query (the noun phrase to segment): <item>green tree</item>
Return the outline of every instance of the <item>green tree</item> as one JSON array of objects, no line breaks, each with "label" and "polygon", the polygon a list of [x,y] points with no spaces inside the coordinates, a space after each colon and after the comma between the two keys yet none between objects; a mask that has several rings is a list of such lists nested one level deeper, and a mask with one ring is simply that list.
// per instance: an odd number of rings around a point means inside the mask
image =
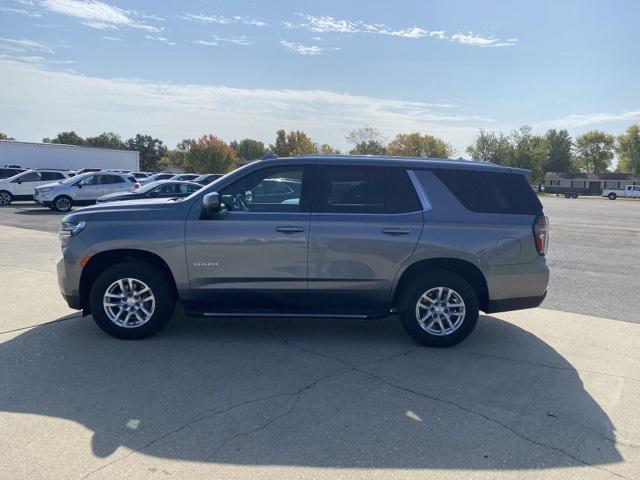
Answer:
[{"label": "green tree", "polygon": [[213,135],[205,135],[197,139],[186,139],[179,143],[174,151],[169,152],[167,156],[163,159],[163,164],[172,164],[179,167],[188,172],[199,173],[225,173],[231,170],[237,158],[235,150],[225,142]]},{"label": "green tree", "polygon": [[266,152],[266,148],[263,142],[251,139],[244,139],[239,142],[235,141],[231,142],[230,146],[235,149],[238,157],[245,160],[251,160],[260,159],[264,156]]},{"label": "green tree", "polygon": [[386,149],[385,145],[386,139],[379,130],[373,127],[363,127],[349,131],[345,137],[348,143],[353,144],[353,149],[349,152],[350,154],[365,155],[383,155],[386,153]]},{"label": "green tree", "polygon": [[624,134],[620,135],[617,139],[616,150],[619,159],[617,169],[620,172],[631,173],[636,174],[640,173],[640,125],[636,124],[629,126]]},{"label": "green tree", "polygon": [[140,168],[144,171],[152,171],[160,169],[159,164],[161,158],[166,155],[168,150],[162,141],[149,135],[136,134],[135,137],[128,139],[125,144],[127,149],[132,150],[137,150],[140,154]]},{"label": "green tree", "polygon": [[507,165],[514,167],[531,170],[532,174],[531,178],[533,182],[538,183],[542,182],[543,172],[543,166],[548,154],[548,146],[544,137],[536,136],[531,133],[531,128],[523,125],[520,129],[513,131],[510,138],[512,147],[512,153],[510,159]]},{"label": "green tree", "polygon": [[63,144],[68,145],[85,146],[87,142],[74,131],[69,131],[67,132],[62,132],[58,133],[55,137],[51,138],[44,138],[42,142],[46,143]]},{"label": "green tree", "polygon": [[87,137],[85,140],[87,146],[96,148],[119,149],[126,149],[126,146],[119,135],[112,132],[106,132],[94,137]]},{"label": "green tree", "polygon": [[0,133],[0,140],[15,141],[15,138],[7,135],[8,134],[2,133]]},{"label": "green tree", "polygon": [[474,160],[493,163],[501,165],[509,164],[513,155],[513,151],[510,139],[501,133],[497,134],[493,132],[488,132],[484,129],[480,129],[479,133],[473,143],[467,147],[466,151]]},{"label": "green tree", "polygon": [[572,163],[571,165],[573,141],[565,129],[560,130],[550,129],[545,133],[545,139],[548,149],[547,156],[544,162],[543,169],[544,172],[568,172],[572,170]]},{"label": "green tree", "polygon": [[307,134],[299,130],[291,131],[287,134],[284,129],[281,129],[276,132],[276,140],[274,144],[270,146],[271,151],[272,151],[280,157],[288,157],[314,153],[318,152],[319,146],[311,140],[311,139]]},{"label": "green tree", "polygon": [[398,134],[387,146],[387,153],[390,155],[402,156],[425,157],[445,158],[455,156],[455,151],[452,146],[441,139],[430,135],[422,135],[418,132],[409,134]]},{"label": "green tree", "polygon": [[329,154],[340,154],[340,151],[337,149],[328,144],[321,144],[317,149],[318,153]]},{"label": "green tree", "polygon": [[615,140],[613,136],[605,132],[593,130],[577,137],[575,141],[575,148],[576,152],[575,161],[577,166],[581,171],[599,174],[606,171],[611,164],[614,152],[615,144]]}]

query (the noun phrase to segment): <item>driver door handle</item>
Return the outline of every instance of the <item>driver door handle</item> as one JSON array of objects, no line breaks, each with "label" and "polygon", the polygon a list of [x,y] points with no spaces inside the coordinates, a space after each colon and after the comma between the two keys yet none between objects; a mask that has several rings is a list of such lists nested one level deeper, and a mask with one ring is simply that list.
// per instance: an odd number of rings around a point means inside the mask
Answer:
[{"label": "driver door handle", "polygon": [[397,228],[385,228],[387,229],[383,229],[383,233],[389,235],[396,236],[403,235],[407,235],[411,233],[409,229]]},{"label": "driver door handle", "polygon": [[303,232],[305,228],[293,226],[278,226],[280,227],[276,227],[276,231],[287,234]]}]

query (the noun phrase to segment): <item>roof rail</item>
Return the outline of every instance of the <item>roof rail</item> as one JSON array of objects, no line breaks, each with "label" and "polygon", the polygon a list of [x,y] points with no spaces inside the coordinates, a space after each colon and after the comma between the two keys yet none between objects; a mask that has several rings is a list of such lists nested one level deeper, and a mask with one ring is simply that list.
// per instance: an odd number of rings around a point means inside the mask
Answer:
[{"label": "roof rail", "polygon": [[266,153],[262,158],[264,160],[271,160],[280,158],[278,156],[278,155],[272,152],[268,152],[270,153]]}]

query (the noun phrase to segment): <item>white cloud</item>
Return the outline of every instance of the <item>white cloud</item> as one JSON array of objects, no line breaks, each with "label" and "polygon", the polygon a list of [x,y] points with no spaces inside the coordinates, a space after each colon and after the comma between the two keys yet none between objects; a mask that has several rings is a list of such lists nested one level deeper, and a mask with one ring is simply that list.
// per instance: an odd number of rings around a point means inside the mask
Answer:
[{"label": "white cloud", "polygon": [[102,38],[109,41],[122,41],[123,39],[119,37],[115,37],[111,36],[103,35]]},{"label": "white cloud", "polygon": [[192,43],[205,46],[217,46],[219,45],[217,42],[204,40],[197,40]]},{"label": "white cloud", "polygon": [[151,40],[156,41],[167,44],[168,45],[175,46],[176,44],[175,42],[171,41],[166,38],[161,36],[157,36],[145,35],[145,38]]},{"label": "white cloud", "polygon": [[54,53],[53,49],[49,46],[41,42],[25,39],[19,39],[19,40],[0,37],[0,49],[7,51],[19,52],[36,51],[48,53]]},{"label": "white cloud", "polygon": [[39,18],[42,17],[42,14],[36,11],[29,10],[21,8],[17,8],[0,6],[0,11],[3,12],[16,14],[20,14],[35,18]]},{"label": "white cloud", "polygon": [[513,38],[503,41],[490,37],[483,37],[470,32],[466,33],[458,33],[451,36],[451,41],[466,45],[482,47],[506,47],[515,46],[519,40]]},{"label": "white cloud", "polygon": [[212,132],[228,140],[249,137],[271,142],[277,128],[306,130],[315,140],[345,148],[344,133],[350,129],[366,125],[375,125],[389,137],[401,132],[421,131],[440,136],[462,152],[477,133],[477,128],[491,126],[491,120],[479,115],[472,114],[460,107],[415,101],[369,97],[323,90],[260,89],[238,88],[216,85],[180,84],[128,79],[108,79],[49,69],[39,65],[2,59],[0,63],[0,105],[0,125],[11,122],[13,134],[26,140],[36,140],[53,131],[75,130],[86,136],[114,129],[124,136],[133,135],[144,126],[144,130],[173,144],[184,138]]},{"label": "white cloud", "polygon": [[181,19],[193,21],[200,23],[209,24],[215,23],[220,24],[228,24],[232,23],[232,19],[219,15],[210,15],[196,14],[186,13],[177,17]]},{"label": "white cloud", "polygon": [[640,109],[618,113],[600,113],[578,114],[571,114],[554,120],[550,120],[537,123],[536,126],[553,127],[580,127],[611,122],[640,120]]},{"label": "white cloud", "polygon": [[221,37],[216,35],[212,35],[212,40],[216,42],[227,43],[243,46],[251,45],[251,43],[246,36],[225,37]]},{"label": "white cloud", "polygon": [[44,8],[52,12],[81,19],[85,25],[99,29],[127,27],[140,29],[152,32],[159,32],[161,28],[150,25],[138,20],[134,17],[136,13],[95,0],[41,0],[40,3]]},{"label": "white cloud", "polygon": [[279,43],[286,49],[301,55],[319,55],[329,50],[340,50],[336,47],[329,49],[321,47],[315,45],[311,46],[306,46],[302,44],[298,43],[281,40]]},{"label": "white cloud", "polygon": [[303,18],[305,22],[298,24],[287,22],[281,22],[282,26],[289,29],[300,28],[307,29],[313,32],[320,33],[374,34],[411,39],[430,38],[436,38],[442,40],[450,40],[454,42],[472,46],[493,47],[514,46],[518,41],[514,38],[504,41],[498,39],[479,36],[470,32],[466,34],[462,33],[455,34],[449,37],[444,30],[429,30],[416,26],[403,29],[394,29],[384,24],[374,24],[358,21],[339,19],[329,16],[316,16],[298,13],[296,15]]},{"label": "white cloud", "polygon": [[259,27],[267,27],[269,24],[259,19],[239,16],[237,15],[230,18],[222,15],[214,15],[198,14],[186,13],[178,16],[179,19],[193,21],[200,23],[209,24],[217,23],[215,24],[230,24],[236,22]]}]

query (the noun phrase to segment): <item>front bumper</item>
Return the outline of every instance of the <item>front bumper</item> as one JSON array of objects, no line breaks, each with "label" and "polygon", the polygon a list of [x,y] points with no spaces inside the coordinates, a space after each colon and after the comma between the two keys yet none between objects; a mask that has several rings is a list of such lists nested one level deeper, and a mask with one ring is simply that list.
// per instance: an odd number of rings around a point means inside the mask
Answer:
[{"label": "front bumper", "polygon": [[81,258],[91,256],[92,252],[88,248],[78,237],[72,237],[66,246],[62,250],[63,255],[57,264],[57,275],[60,292],[70,308],[77,309],[82,309],[82,301],[80,289],[80,282],[83,268],[80,263]]}]

